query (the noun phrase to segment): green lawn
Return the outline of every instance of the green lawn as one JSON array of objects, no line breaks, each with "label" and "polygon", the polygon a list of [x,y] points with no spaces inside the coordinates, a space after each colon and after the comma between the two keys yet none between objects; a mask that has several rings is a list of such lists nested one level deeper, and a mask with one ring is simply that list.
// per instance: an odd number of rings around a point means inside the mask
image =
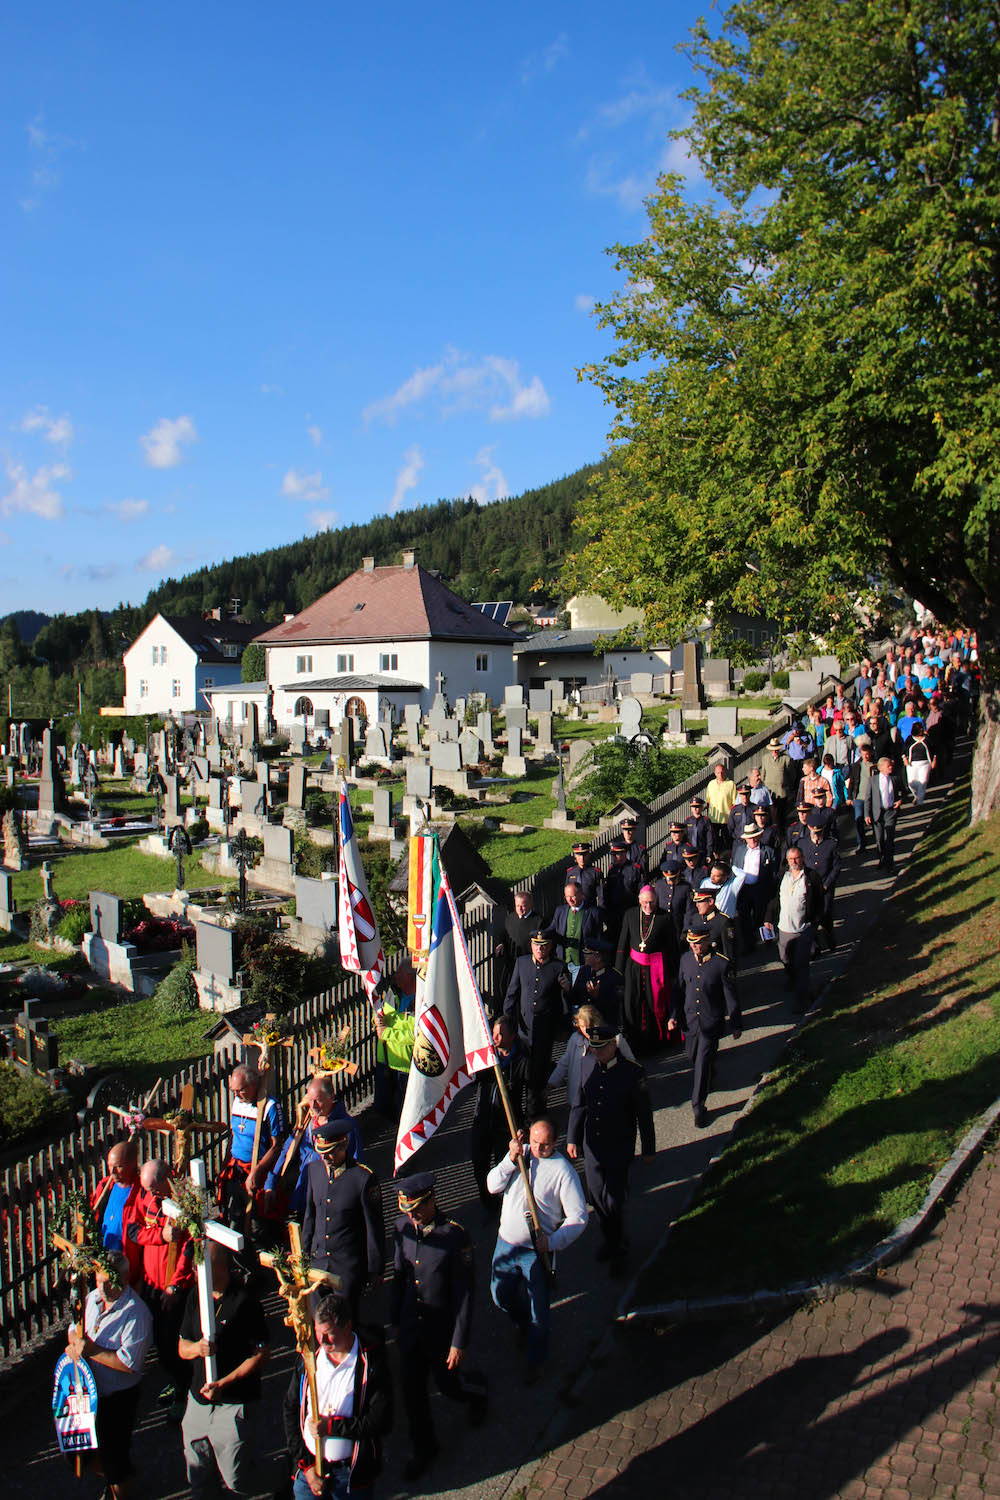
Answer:
[{"label": "green lawn", "polygon": [[177,1019],[164,1020],[157,1011],[153,996],[132,1001],[113,1002],[105,1007],[53,1023],[53,1029],[59,1038],[60,1056],[64,1061],[74,1057],[109,1070],[126,1069],[138,1086],[150,1084],[161,1073],[171,1072],[188,1061],[209,1054],[213,1044],[202,1038],[214,1019],[211,1014],[201,1010]]},{"label": "green lawn", "polygon": [[693,1207],[677,1222],[662,1256],[643,1276],[636,1298],[639,1303],[775,1287],[837,1270],[876,1243],[919,1205],[934,1174],[979,1114],[996,1098],[1000,1024],[1000,817],[967,829],[968,777],[955,788],[851,965],[831,991],[822,1013],[797,1034],[755,1105],[710,1173]]},{"label": "green lawn", "polygon": [[[81,852],[58,851],[47,856],[52,869],[55,893],[61,898],[86,899],[94,889],[125,897],[137,897],[153,892],[172,891],[174,887],[175,861],[141,853],[130,843],[109,849]],[[14,874],[13,891],[20,910],[25,911],[42,897],[42,884],[40,866]],[[193,856],[185,862],[187,887],[192,892],[200,888],[230,888],[237,883],[233,878],[208,873],[202,868],[199,856]]]}]

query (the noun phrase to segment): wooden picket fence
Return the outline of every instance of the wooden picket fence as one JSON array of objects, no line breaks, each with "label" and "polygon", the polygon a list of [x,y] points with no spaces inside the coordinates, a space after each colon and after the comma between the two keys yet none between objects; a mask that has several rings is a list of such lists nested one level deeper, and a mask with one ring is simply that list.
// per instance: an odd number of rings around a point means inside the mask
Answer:
[{"label": "wooden picket fence", "polygon": [[[65,1196],[75,1190],[91,1194],[103,1174],[107,1151],[123,1137],[119,1118],[103,1113],[2,1173],[2,1262],[0,1266],[0,1349],[6,1358],[65,1319],[68,1311],[67,1286],[48,1238],[53,1218]],[[351,1052],[359,1072],[341,1079],[340,1093],[349,1109],[363,1103],[372,1093],[377,1045],[370,1008],[360,977],[354,976],[336,988],[306,999],[285,1018],[294,1046],[278,1048],[274,1061],[275,1093],[290,1120],[316,1062],[308,1053],[332,1033],[349,1024],[352,1034]],[[163,1079],[155,1106],[159,1115],[178,1107],[182,1088],[190,1082],[195,1090],[195,1119],[228,1120],[228,1075],[238,1059],[235,1040],[231,1052],[198,1060]],[[464,924],[467,946],[485,995],[492,995],[493,936],[489,917],[479,917]],[[205,1160],[210,1178],[216,1175],[224,1158],[228,1137],[218,1133],[203,1136],[195,1152]],[[166,1137],[139,1132],[140,1160],[172,1153]]]}]

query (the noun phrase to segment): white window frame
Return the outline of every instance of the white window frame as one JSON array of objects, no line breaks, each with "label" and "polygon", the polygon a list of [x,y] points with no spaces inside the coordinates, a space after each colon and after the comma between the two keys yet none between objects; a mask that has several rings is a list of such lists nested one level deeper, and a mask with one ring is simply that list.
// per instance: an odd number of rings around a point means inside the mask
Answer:
[{"label": "white window frame", "polygon": [[354,653],[346,653],[337,655],[337,674],[353,673],[355,669],[354,664]]},{"label": "white window frame", "polygon": [[181,681],[177,679],[172,679],[172,690],[171,694],[172,698],[180,698],[182,695],[182,686]]},{"label": "white window frame", "polygon": [[398,670],[398,653],[380,653],[380,664],[379,668],[380,672]]},{"label": "white window frame", "polygon": [[296,674],[299,675],[313,672],[313,658],[311,654],[307,655],[301,655],[296,657]]},{"label": "white window frame", "polygon": [[144,679],[141,679],[139,685],[139,694],[140,698],[148,697],[149,689],[148,681]]}]

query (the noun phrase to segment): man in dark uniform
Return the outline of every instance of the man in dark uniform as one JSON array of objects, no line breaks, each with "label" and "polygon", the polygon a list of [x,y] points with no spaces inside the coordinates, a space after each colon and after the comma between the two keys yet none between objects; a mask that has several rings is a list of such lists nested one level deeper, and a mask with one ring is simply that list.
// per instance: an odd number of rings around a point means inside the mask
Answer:
[{"label": "man in dark uniform", "polygon": [[567,1153],[573,1160],[583,1153],[588,1196],[594,1207],[603,1239],[596,1258],[609,1261],[612,1275],[622,1272],[627,1245],[624,1229],[624,1213],[637,1127],[640,1135],[643,1162],[651,1163],[655,1153],[655,1134],[645,1072],[640,1065],[618,1054],[616,1024],[593,1024],[587,1031],[588,1050],[582,1060],[577,1096],[571,1100]]},{"label": "man in dark uniform", "polygon": [[737,961],[737,951],[735,922],[716,910],[715,899],[715,888],[708,884],[693,892],[688,909],[685,931],[694,924],[703,923],[707,926],[710,936],[712,951],[723,956],[735,972]]},{"label": "man in dark uniform", "polygon": [[566,881],[574,880],[582,887],[585,902],[600,907],[603,903],[603,875],[600,869],[592,863],[592,852],[590,843],[577,842],[573,847],[574,863],[566,868]]},{"label": "man in dark uniform", "polygon": [[609,938],[616,947],[625,912],[637,904],[639,887],[642,883],[640,867],[628,860],[628,847],[623,839],[614,839],[611,844],[612,862],[604,882],[604,915]]},{"label": "man in dark uniform", "polygon": [[750,799],[751,789],[747,781],[737,788],[737,799],[729,815],[727,823],[732,845],[742,839],[744,828],[753,821],[754,810],[755,806]]},{"label": "man in dark uniform", "polygon": [[687,842],[687,829],[685,823],[680,820],[674,820],[670,825],[668,842],[665,846],[660,862],[660,868],[663,873],[672,868],[683,871],[684,867],[683,852]]},{"label": "man in dark uniform", "polygon": [[824,826],[820,816],[820,809],[814,808],[808,815],[809,838],[799,843],[805,869],[814,871],[821,881],[823,888],[822,925],[830,952],[835,950],[833,907],[836,885],[840,875],[841,865],[838,843],[834,830]]},{"label": "man in dark uniform", "polygon": [[684,878],[691,888],[695,889],[708,875],[708,866],[706,861],[698,850],[692,844],[685,844],[683,851]]},{"label": "man in dark uniform", "polygon": [[685,1031],[685,1051],[693,1067],[692,1104],[696,1128],[704,1128],[708,1123],[706,1100],[712,1080],[719,1041],[728,1019],[732,1036],[737,1040],[741,1034],[741,1015],[735,981],[730,965],[724,957],[712,952],[710,932],[705,922],[696,922],[687,931],[689,950],[682,958],[672,996],[672,1023]]},{"label": "man in dark uniform", "polygon": [[567,1006],[562,980],[569,977],[564,961],[553,956],[553,942],[550,932],[536,932],[531,941],[531,956],[517,960],[504,1002],[504,1014],[512,1020],[528,1059],[527,1111],[532,1118],[543,1112],[546,1086],[551,1067],[552,1051],[555,1039],[566,1018]]},{"label": "man in dark uniform", "polygon": [[714,851],[714,835],[711,823],[704,813],[704,802],[699,796],[693,796],[690,802],[690,815],[686,822],[687,839],[689,844],[695,848],[702,857],[702,863],[706,864]]},{"label": "man in dark uniform", "polygon": [[502,982],[504,989],[509,982],[517,958],[529,955],[531,935],[546,925],[543,916],[534,910],[533,893],[517,891],[513,895],[514,910],[506,916],[503,944],[503,967]]},{"label": "man in dark uniform", "polygon": [[349,1137],[353,1124],[352,1120],[331,1120],[315,1130],[313,1140],[320,1157],[308,1166],[306,1201],[302,1229],[303,1252],[311,1267],[329,1272],[340,1280],[340,1292],[356,1313],[360,1296],[366,1284],[378,1284],[382,1275],[385,1256],[384,1234],[379,1183],[369,1168],[356,1162],[350,1154]]},{"label": "man in dark uniform", "polygon": [[781,840],[773,819],[771,807],[758,804],[754,808],[754,822],[760,832],[760,839],[761,847],[773,849],[780,862],[781,855]]},{"label": "man in dark uniform", "polygon": [[393,1277],[390,1298],[390,1323],[400,1351],[402,1392],[413,1454],[404,1469],[404,1480],[414,1481],[429,1467],[439,1450],[432,1419],[428,1387],[431,1376],[444,1396],[469,1407],[470,1425],[480,1426],[487,1416],[486,1380],[463,1370],[471,1329],[473,1285],[473,1247],[467,1231],[457,1222],[444,1219],[437,1207],[433,1172],[406,1176],[398,1182],[399,1217],[395,1223]]},{"label": "man in dark uniform", "polygon": [[[508,1150],[511,1133],[495,1072],[492,1068],[485,1068],[476,1075],[476,1100],[470,1132],[470,1157],[481,1202],[492,1213],[497,1203],[486,1187],[486,1178],[491,1168]],[[516,1124],[520,1128],[524,1118],[524,1094],[529,1082],[529,1062],[527,1053],[518,1041],[516,1022],[512,1016],[500,1015],[493,1023],[492,1036]]]},{"label": "man in dark uniform", "polygon": [[646,872],[646,861],[647,849],[645,843],[640,840],[637,821],[633,816],[628,816],[621,821],[621,834],[626,846],[628,862],[635,866],[639,876],[639,884],[641,885]]},{"label": "man in dark uniform", "polygon": [[668,913],[673,921],[679,944],[685,926],[685,912],[691,889],[686,878],[687,873],[682,864],[680,868],[672,865],[665,865],[663,876],[655,882],[654,889],[659,909]]},{"label": "man in dark uniform", "polygon": [[616,950],[609,940],[591,938],[584,949],[584,962],[570,991],[570,1003],[573,1014],[584,1004],[595,1005],[609,1023],[621,1026],[624,987],[621,973],[607,962]]},{"label": "man in dark uniform", "polygon": [[[814,803],[807,815],[807,825],[811,824],[812,820],[818,816],[822,823],[824,833],[836,838],[836,814],[832,800],[831,789],[826,781],[822,780],[815,785],[814,794]],[[802,840],[803,849],[808,840]]]},{"label": "man in dark uniform", "polygon": [[808,829],[807,818],[810,811],[810,804],[801,797],[796,810],[796,816],[794,820],[789,822],[786,828],[783,855],[787,855],[788,849],[795,845],[802,845],[808,839]]}]

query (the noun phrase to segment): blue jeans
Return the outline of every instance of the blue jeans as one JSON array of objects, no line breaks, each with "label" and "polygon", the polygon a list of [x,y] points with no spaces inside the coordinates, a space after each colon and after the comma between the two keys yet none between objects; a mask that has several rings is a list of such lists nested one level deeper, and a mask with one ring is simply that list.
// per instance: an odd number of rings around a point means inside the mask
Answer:
[{"label": "blue jeans", "polygon": [[[350,1474],[349,1466],[338,1467],[324,1475],[322,1500],[349,1500],[367,1500],[373,1493],[371,1488],[349,1490]],[[293,1492],[294,1500],[316,1500],[301,1469],[297,1470],[293,1481]]]},{"label": "blue jeans", "polygon": [[512,1319],[516,1325],[527,1330],[527,1357],[529,1365],[539,1365],[547,1355],[550,1323],[549,1286],[544,1267],[531,1245],[511,1245],[498,1236],[492,1263],[491,1294],[495,1305]]},{"label": "blue jeans", "polygon": [[864,850],[866,840],[865,807],[864,799],[854,797],[853,804],[856,839],[855,848],[856,852]]}]

